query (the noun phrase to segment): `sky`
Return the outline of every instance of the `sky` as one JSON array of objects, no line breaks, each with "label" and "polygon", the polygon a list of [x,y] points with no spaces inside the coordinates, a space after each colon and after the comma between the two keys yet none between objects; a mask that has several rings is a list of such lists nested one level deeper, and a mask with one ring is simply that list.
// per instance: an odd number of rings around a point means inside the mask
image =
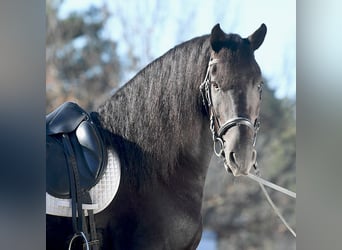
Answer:
[{"label": "sky", "polygon": [[[263,22],[267,27],[267,33],[264,43],[255,53],[256,59],[271,88],[275,90],[276,96],[280,98],[287,97],[296,99],[296,0],[278,0],[274,1],[268,0],[224,0],[209,1],[201,0],[191,0],[187,1],[181,0],[163,1],[153,0],[137,1],[131,0],[119,1],[97,0],[65,0],[60,11],[60,16],[65,16],[71,11],[83,11],[91,4],[99,6],[106,2],[113,14],[107,26],[109,37],[119,42],[119,53],[123,57],[128,53],[124,42],[120,42],[124,35],[124,28],[117,17],[121,15],[126,17],[127,22],[140,22],[141,28],[136,31],[142,33],[131,39],[136,49],[136,54],[145,59],[141,63],[143,67],[152,60],[160,56],[171,48],[180,43],[200,35],[209,34],[212,28],[216,23],[220,23],[221,29],[227,33],[237,33],[244,37],[250,36]],[[146,49],[143,45],[144,41],[143,27],[152,27],[153,50],[150,57],[146,56]],[[163,7],[157,22],[151,16],[153,6],[159,5]],[[127,75],[124,81],[129,80],[134,75]],[[191,23],[187,22],[191,15]],[[121,12],[117,13],[119,5]]]},{"label": "sky", "polygon": [[[267,80],[270,87],[275,90],[276,97],[296,99],[296,0],[290,0],[217,0],[213,1],[199,0],[173,0],[169,1],[147,0],[142,1],[132,0],[119,1],[97,0],[65,0],[60,12],[60,17],[65,17],[70,11],[82,11],[88,8],[90,4],[97,6],[106,3],[112,12],[112,16],[107,25],[107,36],[118,42],[118,53],[123,58],[127,57],[128,49],[123,39],[125,35],[124,28],[118,17],[120,15],[126,17],[125,21],[140,25],[130,39],[135,48],[135,53],[140,57],[145,59],[140,63],[142,67],[178,44],[194,37],[209,34],[212,28],[216,23],[220,23],[221,29],[227,33],[237,33],[244,37],[250,36],[264,22],[267,27],[267,34],[264,42],[260,48],[255,52],[255,56],[264,76]],[[197,250],[213,250],[217,248],[215,237],[206,230]],[[160,4],[163,8],[157,20],[152,15],[155,4]],[[145,42],[147,36],[152,42],[152,51],[146,51]],[[128,75],[123,79],[124,83],[137,72],[132,72],[132,75]],[[146,36],[145,32],[149,32]]]}]

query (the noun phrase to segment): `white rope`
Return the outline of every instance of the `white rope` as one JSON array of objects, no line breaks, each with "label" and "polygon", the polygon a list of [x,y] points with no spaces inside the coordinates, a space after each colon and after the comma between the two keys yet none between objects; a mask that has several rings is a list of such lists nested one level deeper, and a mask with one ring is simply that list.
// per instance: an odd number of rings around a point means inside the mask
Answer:
[{"label": "white rope", "polygon": [[254,175],[250,173],[246,176],[248,177],[258,182],[258,183],[262,183],[262,184],[274,189],[283,193],[291,197],[296,198],[296,193],[293,192],[289,190],[275,184],[263,179],[258,176]]},{"label": "white rope", "polygon": [[289,231],[290,231],[292,235],[296,238],[296,234],[294,230],[290,227],[281,214],[279,210],[275,205],[271,199],[264,186],[262,183],[258,182],[262,190],[265,195],[267,200],[275,212],[284,224]]},{"label": "white rope", "polygon": [[273,202],[266,190],[264,186],[265,185],[266,185],[274,189],[290,196],[294,198],[296,198],[296,193],[281,187],[273,183],[267,181],[257,176],[254,175],[250,173],[246,176],[253,180],[258,182],[267,200],[275,212],[284,224],[289,231],[290,231],[292,235],[296,238],[296,234],[294,230],[290,227],[281,214],[279,210]]}]

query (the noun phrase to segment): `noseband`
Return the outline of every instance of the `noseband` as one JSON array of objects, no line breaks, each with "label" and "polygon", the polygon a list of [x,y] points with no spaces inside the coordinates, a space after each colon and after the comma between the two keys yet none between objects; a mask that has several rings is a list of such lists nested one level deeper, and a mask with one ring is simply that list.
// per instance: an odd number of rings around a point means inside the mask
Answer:
[{"label": "noseband", "polygon": [[[224,141],[222,136],[231,128],[237,126],[243,125],[248,127],[253,130],[254,135],[253,142],[253,147],[255,146],[257,135],[260,126],[260,122],[257,118],[254,125],[251,120],[245,117],[238,116],[227,121],[222,125],[220,126],[217,116],[214,111],[212,99],[211,94],[211,86],[212,82],[210,78],[210,70],[211,66],[220,62],[220,59],[210,59],[204,81],[201,83],[200,88],[204,106],[210,116],[210,129],[212,133],[214,151],[217,156],[221,158],[225,161],[225,157],[223,149],[224,147]],[[214,125],[216,121],[216,126]],[[217,126],[218,132],[216,129]]]}]

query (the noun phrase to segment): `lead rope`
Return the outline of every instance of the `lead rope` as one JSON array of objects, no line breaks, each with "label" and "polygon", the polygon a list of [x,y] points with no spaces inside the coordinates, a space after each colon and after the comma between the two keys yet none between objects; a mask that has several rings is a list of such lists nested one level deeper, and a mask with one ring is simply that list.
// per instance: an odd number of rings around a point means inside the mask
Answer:
[{"label": "lead rope", "polygon": [[294,198],[296,198],[296,193],[281,187],[265,180],[260,177],[260,172],[258,168],[257,169],[257,164],[255,164],[254,167],[256,175],[250,173],[246,176],[253,180],[257,182],[258,182],[259,185],[264,194],[265,195],[268,202],[270,204],[274,211],[286,227],[296,239],[296,233],[288,224],[281,214],[279,210],[275,204],[274,204],[267,191],[265,188],[264,184],[276,190],[284,193]]}]

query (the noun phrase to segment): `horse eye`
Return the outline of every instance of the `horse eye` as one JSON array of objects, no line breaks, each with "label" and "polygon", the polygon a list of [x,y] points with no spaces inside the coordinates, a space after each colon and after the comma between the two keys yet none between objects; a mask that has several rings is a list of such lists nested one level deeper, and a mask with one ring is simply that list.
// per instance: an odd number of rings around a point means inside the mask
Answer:
[{"label": "horse eye", "polygon": [[263,82],[259,83],[257,87],[260,94],[259,97],[260,101],[261,99],[263,85]]},{"label": "horse eye", "polygon": [[262,82],[258,84],[257,87],[259,92],[263,91],[262,90],[263,84],[263,82]]},{"label": "horse eye", "polygon": [[213,81],[211,82],[213,87],[217,90],[221,89],[220,88],[216,81]]}]

